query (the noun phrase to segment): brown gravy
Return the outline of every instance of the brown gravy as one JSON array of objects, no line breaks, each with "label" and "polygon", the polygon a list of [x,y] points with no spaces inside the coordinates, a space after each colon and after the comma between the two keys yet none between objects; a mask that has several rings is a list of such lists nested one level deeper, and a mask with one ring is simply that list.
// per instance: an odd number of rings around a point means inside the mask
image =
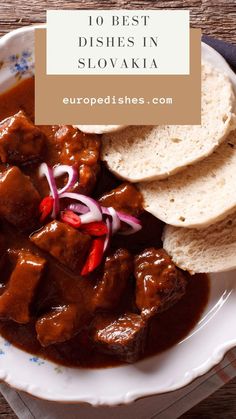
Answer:
[{"label": "brown gravy", "polygon": [[[197,323],[200,318],[208,299],[209,289],[209,282],[206,275],[197,275],[193,277],[189,277],[189,281],[186,294],[179,302],[169,309],[153,318],[149,332],[146,350],[144,357],[156,354],[172,346],[184,338]],[[82,367],[106,367],[121,364],[114,356],[100,353],[91,344],[86,329],[67,342],[53,345],[46,348],[41,347],[36,337],[34,324],[20,325],[12,321],[0,321],[0,334],[18,347],[30,353],[39,355],[64,365]],[[14,228],[4,223],[3,230],[9,248],[18,249],[24,247],[44,256],[48,262],[47,274],[40,285],[37,295],[37,302],[34,307],[33,315],[39,315],[41,310],[46,309],[54,303],[60,303],[60,296],[58,296],[58,286],[64,290],[67,300],[72,302],[81,298],[81,289],[85,298],[88,302],[93,283],[85,279],[79,279],[58,265],[51,257],[40,251],[29,241],[27,236],[16,232]],[[34,79],[27,79],[9,91],[1,95],[0,108],[0,121],[22,109],[32,120],[34,116]],[[152,246],[161,247],[161,235],[163,224],[154,217],[145,212],[141,217],[144,228],[134,236],[125,236],[125,246],[132,254]],[[120,181],[110,174],[103,165],[94,196],[98,197],[103,193],[119,185]],[[134,285],[134,281],[130,283],[130,288],[127,292],[126,298],[121,309],[130,307],[132,298]],[[7,267],[1,274],[0,290],[4,291],[6,278],[8,278],[11,267]],[[114,248],[122,247],[124,243],[124,237],[116,235],[111,243]],[[35,174],[29,166],[23,170],[32,177],[36,186],[40,191],[41,187]],[[49,141],[53,131],[53,127],[41,126]],[[83,282],[76,285],[78,280]]]},{"label": "brown gravy", "polygon": [[[149,333],[147,345],[143,358],[151,356],[161,352],[180,342],[190,332],[200,319],[203,310],[208,300],[209,288],[209,283],[206,275],[197,275],[190,279],[186,295],[175,305],[165,312],[156,316],[152,321]],[[59,364],[68,366],[96,368],[115,366],[122,363],[115,358],[109,355],[100,353],[88,343],[88,338],[85,332],[81,333],[69,341],[61,344],[52,345],[47,348],[42,348],[37,340],[34,325],[20,325],[14,322],[9,321],[0,322],[0,334],[16,346],[28,352],[51,360]]]}]

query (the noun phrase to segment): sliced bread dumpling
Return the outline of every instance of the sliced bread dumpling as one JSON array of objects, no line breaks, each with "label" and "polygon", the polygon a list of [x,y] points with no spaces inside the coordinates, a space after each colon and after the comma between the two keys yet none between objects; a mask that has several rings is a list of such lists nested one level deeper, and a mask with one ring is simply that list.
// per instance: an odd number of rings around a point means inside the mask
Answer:
[{"label": "sliced bread dumpling", "polygon": [[179,228],[167,225],[165,226],[163,234],[163,246],[178,267],[191,273],[198,273],[219,272],[232,270],[236,268],[236,211],[233,214],[229,215],[223,220],[204,229],[193,229]]},{"label": "sliced bread dumpling", "polygon": [[119,131],[126,127],[126,125],[73,125],[74,128],[78,128],[81,131],[85,133],[95,134],[99,134],[115,132]]},{"label": "sliced bread dumpling", "polygon": [[234,111],[235,103],[235,98],[232,86],[227,76],[215,70],[208,63],[202,66],[202,125],[171,125],[149,126],[131,126],[117,133],[109,133],[103,135],[102,158],[107,164],[109,169],[118,177],[134,182],[140,182],[150,180],[165,178],[181,170],[190,164],[201,160],[213,152],[218,145],[223,142],[229,132],[236,127]]},{"label": "sliced bread dumpling", "polygon": [[224,218],[236,209],[236,130],[230,133],[226,141],[219,147],[208,157],[202,161],[185,169],[185,170],[164,180],[145,183],[140,183],[138,186],[144,198],[144,208],[149,212],[166,223],[171,225],[192,228],[204,228]]}]

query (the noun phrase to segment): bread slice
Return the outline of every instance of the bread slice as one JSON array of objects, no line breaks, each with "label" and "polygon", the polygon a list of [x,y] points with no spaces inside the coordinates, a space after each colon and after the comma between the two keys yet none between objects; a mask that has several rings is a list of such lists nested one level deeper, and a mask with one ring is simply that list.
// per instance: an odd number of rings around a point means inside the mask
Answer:
[{"label": "bread slice", "polygon": [[131,182],[140,182],[150,180],[165,178],[181,170],[191,163],[201,160],[213,152],[214,149],[222,142],[230,131],[236,127],[234,111],[235,99],[231,83],[227,76],[215,70],[208,64],[202,65],[202,125],[183,125],[141,126],[135,126],[129,127],[118,133],[106,134],[103,136],[102,159],[107,162],[108,168],[118,177],[129,180]]},{"label": "bread slice", "polygon": [[125,125],[73,125],[74,128],[77,128],[81,131],[85,133],[96,134],[100,134],[114,132],[119,131],[127,126]]},{"label": "bread slice", "polygon": [[179,228],[167,225],[165,226],[163,234],[163,246],[178,267],[191,273],[214,272],[220,272],[236,269],[236,211],[233,214],[229,215],[223,220],[204,229],[199,230],[193,229]]},{"label": "bread slice", "polygon": [[236,129],[229,134],[229,135],[224,143],[213,152],[213,154],[197,164],[190,166],[180,173],[164,180],[147,183],[140,183],[138,186],[143,195],[144,201],[144,208],[158,218],[168,224],[176,226],[192,228],[204,228],[224,218],[236,209],[236,180],[235,176],[236,170]]}]

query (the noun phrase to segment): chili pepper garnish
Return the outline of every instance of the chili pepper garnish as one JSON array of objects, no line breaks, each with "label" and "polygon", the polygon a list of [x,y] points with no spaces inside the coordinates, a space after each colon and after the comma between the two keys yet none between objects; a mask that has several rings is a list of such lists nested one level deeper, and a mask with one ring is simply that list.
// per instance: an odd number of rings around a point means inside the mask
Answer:
[{"label": "chili pepper garnish", "polygon": [[88,256],[84,266],[81,272],[82,277],[83,276],[87,275],[96,269],[100,264],[102,260],[103,256],[104,243],[105,239],[104,237],[100,237],[93,240],[89,255]]},{"label": "chili pepper garnish", "polygon": [[108,229],[106,223],[102,221],[98,222],[93,222],[81,225],[80,229],[90,235],[93,236],[97,237],[106,235],[108,233]]},{"label": "chili pepper garnish", "polygon": [[40,221],[43,222],[51,213],[53,209],[53,205],[54,201],[53,197],[49,196],[46,197],[41,200],[39,207],[39,211],[41,215],[40,216]]},{"label": "chili pepper garnish", "polygon": [[79,228],[81,225],[81,220],[79,216],[72,211],[70,210],[66,210],[62,212],[61,213],[61,220],[71,226],[75,228]]}]

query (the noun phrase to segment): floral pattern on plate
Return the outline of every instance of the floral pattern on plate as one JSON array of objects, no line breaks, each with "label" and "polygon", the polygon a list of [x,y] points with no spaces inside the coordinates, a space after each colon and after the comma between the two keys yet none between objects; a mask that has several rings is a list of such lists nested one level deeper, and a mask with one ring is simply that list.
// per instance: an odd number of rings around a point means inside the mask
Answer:
[{"label": "floral pattern on plate", "polygon": [[23,50],[21,53],[13,54],[8,57],[8,59],[0,62],[0,70],[5,67],[7,66],[8,67],[10,71],[18,81],[24,76],[29,76],[27,77],[33,76],[34,72],[34,66],[33,55],[32,51],[28,50]]}]

